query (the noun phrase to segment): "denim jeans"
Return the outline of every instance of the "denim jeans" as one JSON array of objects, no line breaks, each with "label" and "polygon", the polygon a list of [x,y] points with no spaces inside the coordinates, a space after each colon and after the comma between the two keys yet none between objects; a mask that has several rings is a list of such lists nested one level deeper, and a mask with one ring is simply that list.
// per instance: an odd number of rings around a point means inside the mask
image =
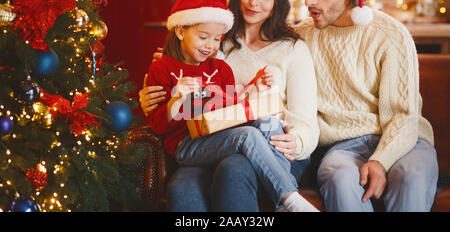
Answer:
[{"label": "denim jeans", "polygon": [[[226,212],[259,212],[258,199],[264,199],[268,198],[267,194],[259,182],[255,172],[248,159],[241,154],[234,154],[225,158],[214,168],[190,167],[179,167],[171,177],[168,183],[168,199],[167,203],[168,211],[177,212],[205,212],[209,211]],[[298,182],[303,175],[310,164],[310,158],[299,161],[291,161],[291,173]]]},{"label": "denim jeans", "polygon": [[[362,202],[362,198],[365,192],[364,187],[360,185],[360,177],[359,168],[366,163],[375,150],[380,140],[381,136],[377,135],[366,135],[364,136],[347,140],[334,145],[324,156],[319,167],[317,175],[321,193],[323,197],[326,210],[329,211],[373,212],[373,207],[371,201]],[[395,163],[387,172],[387,186],[382,195],[386,211],[429,211],[433,203],[437,185],[438,171],[437,157],[434,147],[430,145],[420,138],[415,147]]]},{"label": "denim jeans", "polygon": [[289,193],[297,190],[297,182],[290,172],[290,162],[285,158],[283,154],[276,150],[269,142],[271,135],[284,134],[283,128],[280,121],[274,117],[266,117],[241,126],[192,140],[187,136],[176,149],[175,156],[178,164],[182,166],[194,166],[211,168],[216,166],[223,159],[236,154],[242,154],[248,159],[259,180],[273,202],[278,205],[282,197]]}]

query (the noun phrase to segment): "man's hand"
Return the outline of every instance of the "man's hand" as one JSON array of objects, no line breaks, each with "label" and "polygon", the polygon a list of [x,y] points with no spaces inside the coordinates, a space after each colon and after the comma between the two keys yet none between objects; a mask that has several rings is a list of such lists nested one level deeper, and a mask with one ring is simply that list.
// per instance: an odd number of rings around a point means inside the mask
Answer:
[{"label": "man's hand", "polygon": [[296,141],[296,136],[292,134],[289,134],[289,129],[290,129],[289,125],[284,127],[285,134],[271,136],[270,140],[271,138],[270,144],[274,146],[276,150],[284,154],[285,157],[289,160],[294,160],[294,155],[296,151],[297,146]]},{"label": "man's hand", "polygon": [[365,186],[369,179],[369,186],[365,194],[362,199],[362,202],[365,202],[374,196],[377,200],[380,198],[386,186],[387,181],[386,178],[386,171],[382,165],[377,161],[371,160],[366,163],[360,168],[360,185]]},{"label": "man's hand", "polygon": [[148,76],[146,73],[144,80],[143,88],[139,92],[139,99],[140,105],[145,115],[147,116],[149,112],[156,108],[157,107],[159,102],[163,101],[166,97],[165,96],[168,92],[164,91],[162,86],[151,86],[147,87],[146,85]]}]

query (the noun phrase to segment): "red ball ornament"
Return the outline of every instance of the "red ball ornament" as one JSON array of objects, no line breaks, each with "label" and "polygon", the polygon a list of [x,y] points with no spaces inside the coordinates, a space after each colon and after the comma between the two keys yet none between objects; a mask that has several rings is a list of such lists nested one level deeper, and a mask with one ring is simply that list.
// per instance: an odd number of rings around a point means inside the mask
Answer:
[{"label": "red ball ornament", "polygon": [[41,167],[40,169],[35,168],[31,168],[27,170],[26,174],[26,178],[32,183],[36,190],[36,191],[40,191],[41,190],[47,185],[48,181],[47,174],[44,167],[43,171]]},{"label": "red ball ornament", "polygon": [[108,1],[109,0],[93,0],[94,3],[97,9],[103,7],[105,7],[107,5]]}]

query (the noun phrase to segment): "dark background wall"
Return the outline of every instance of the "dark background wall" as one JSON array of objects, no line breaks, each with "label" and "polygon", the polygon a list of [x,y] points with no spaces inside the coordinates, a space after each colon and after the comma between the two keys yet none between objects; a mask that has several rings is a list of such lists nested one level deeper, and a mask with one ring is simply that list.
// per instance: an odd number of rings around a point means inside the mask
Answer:
[{"label": "dark background wall", "polygon": [[[107,61],[111,63],[124,62],[123,67],[129,71],[129,78],[136,84],[137,89],[130,97],[138,98],[138,91],[142,88],[144,74],[146,73],[151,63],[153,53],[158,47],[162,47],[167,33],[166,27],[162,26],[150,27],[149,24],[158,24],[163,21],[166,21],[168,15],[171,7],[175,0],[109,0],[107,6],[101,9],[100,14],[107,25],[108,29],[108,36],[101,42],[106,46],[105,53]],[[135,109],[134,114],[142,114],[141,109]]]}]

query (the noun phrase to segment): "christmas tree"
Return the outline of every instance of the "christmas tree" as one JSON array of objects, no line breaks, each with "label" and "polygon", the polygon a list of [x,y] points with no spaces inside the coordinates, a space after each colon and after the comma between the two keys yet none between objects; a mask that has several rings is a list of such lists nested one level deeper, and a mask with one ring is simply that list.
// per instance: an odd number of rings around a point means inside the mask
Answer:
[{"label": "christmas tree", "polygon": [[126,96],[135,88],[133,84],[127,81],[128,73],[118,65],[105,62],[104,47],[101,42],[107,35],[107,27],[98,14],[99,9],[107,6],[107,0],[18,0],[10,1],[0,0],[0,203],[0,211],[109,211],[113,205],[119,205],[132,210],[140,203],[139,182],[134,176],[136,167],[148,153],[144,146],[129,143],[129,129],[143,121],[132,116],[130,108],[137,108],[137,102]]}]

